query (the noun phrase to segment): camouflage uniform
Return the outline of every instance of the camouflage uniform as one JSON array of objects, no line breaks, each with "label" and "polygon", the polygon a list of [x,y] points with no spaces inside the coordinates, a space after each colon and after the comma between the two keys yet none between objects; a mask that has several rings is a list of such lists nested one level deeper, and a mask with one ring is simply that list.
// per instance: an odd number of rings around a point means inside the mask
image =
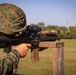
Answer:
[{"label": "camouflage uniform", "polygon": [[7,57],[1,60],[0,61],[0,75],[15,75],[17,71],[19,59],[20,56],[19,53],[15,50],[11,51],[7,56]]},{"label": "camouflage uniform", "polygon": [[[4,4],[0,4],[0,32],[7,35],[11,35],[15,34],[20,35],[26,28],[26,18],[24,12],[22,11],[23,10],[18,7],[14,5],[6,3],[2,3]],[[7,56],[8,57],[4,57],[4,59],[0,60],[0,75],[15,75],[18,67],[19,57],[19,53],[15,50],[11,51]]]}]

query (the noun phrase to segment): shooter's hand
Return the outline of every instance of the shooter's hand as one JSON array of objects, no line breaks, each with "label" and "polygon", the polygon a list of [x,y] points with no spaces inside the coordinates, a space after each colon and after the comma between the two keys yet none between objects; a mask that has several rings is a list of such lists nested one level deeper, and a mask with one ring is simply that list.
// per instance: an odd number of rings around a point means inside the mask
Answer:
[{"label": "shooter's hand", "polygon": [[22,44],[21,44],[15,47],[15,51],[16,49],[19,53],[21,58],[25,57],[27,55],[29,47],[31,47],[31,44],[28,44],[24,43]]}]

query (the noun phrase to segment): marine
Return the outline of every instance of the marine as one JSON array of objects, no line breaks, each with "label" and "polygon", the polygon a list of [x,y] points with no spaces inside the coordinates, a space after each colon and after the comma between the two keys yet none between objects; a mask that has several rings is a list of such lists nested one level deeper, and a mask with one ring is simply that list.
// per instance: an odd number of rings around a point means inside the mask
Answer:
[{"label": "marine", "polygon": [[[26,31],[26,24],[27,26],[26,22],[26,18],[25,14],[22,9],[18,7],[15,5],[7,3],[2,3],[4,4],[0,4],[0,36],[7,35],[19,36],[25,29]],[[18,67],[18,65],[20,58],[22,58],[26,56],[29,48],[30,47],[32,46],[29,44],[24,43],[19,45],[18,45],[13,49],[15,50],[11,50],[11,52],[7,54],[5,54],[7,55],[2,58],[4,59],[0,59],[0,75],[16,75]]]}]

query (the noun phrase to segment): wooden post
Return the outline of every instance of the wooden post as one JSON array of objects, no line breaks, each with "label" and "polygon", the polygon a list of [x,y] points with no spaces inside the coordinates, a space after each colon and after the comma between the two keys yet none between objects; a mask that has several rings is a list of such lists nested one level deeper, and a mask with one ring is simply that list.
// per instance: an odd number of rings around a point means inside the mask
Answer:
[{"label": "wooden post", "polygon": [[[64,47],[62,46],[65,46],[61,43],[56,43],[56,48],[53,48],[53,75],[64,75]],[[57,46],[57,44],[58,44],[58,45]]]},{"label": "wooden post", "polygon": [[39,47],[44,47],[53,48],[53,75],[64,75],[64,42],[48,42],[44,41],[46,42],[41,42],[39,43]]}]

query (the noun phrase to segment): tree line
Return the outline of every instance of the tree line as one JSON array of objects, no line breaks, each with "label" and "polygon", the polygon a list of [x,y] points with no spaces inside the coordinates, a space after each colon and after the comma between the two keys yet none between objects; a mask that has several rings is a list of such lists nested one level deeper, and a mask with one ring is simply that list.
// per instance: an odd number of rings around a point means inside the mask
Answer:
[{"label": "tree line", "polygon": [[41,27],[42,29],[42,31],[49,31],[53,30],[60,31],[60,37],[64,39],[76,39],[76,25],[74,26],[70,26],[68,27],[64,26],[52,25],[45,25],[45,23],[44,22],[40,22],[37,24],[30,24],[33,25],[37,25]]}]

